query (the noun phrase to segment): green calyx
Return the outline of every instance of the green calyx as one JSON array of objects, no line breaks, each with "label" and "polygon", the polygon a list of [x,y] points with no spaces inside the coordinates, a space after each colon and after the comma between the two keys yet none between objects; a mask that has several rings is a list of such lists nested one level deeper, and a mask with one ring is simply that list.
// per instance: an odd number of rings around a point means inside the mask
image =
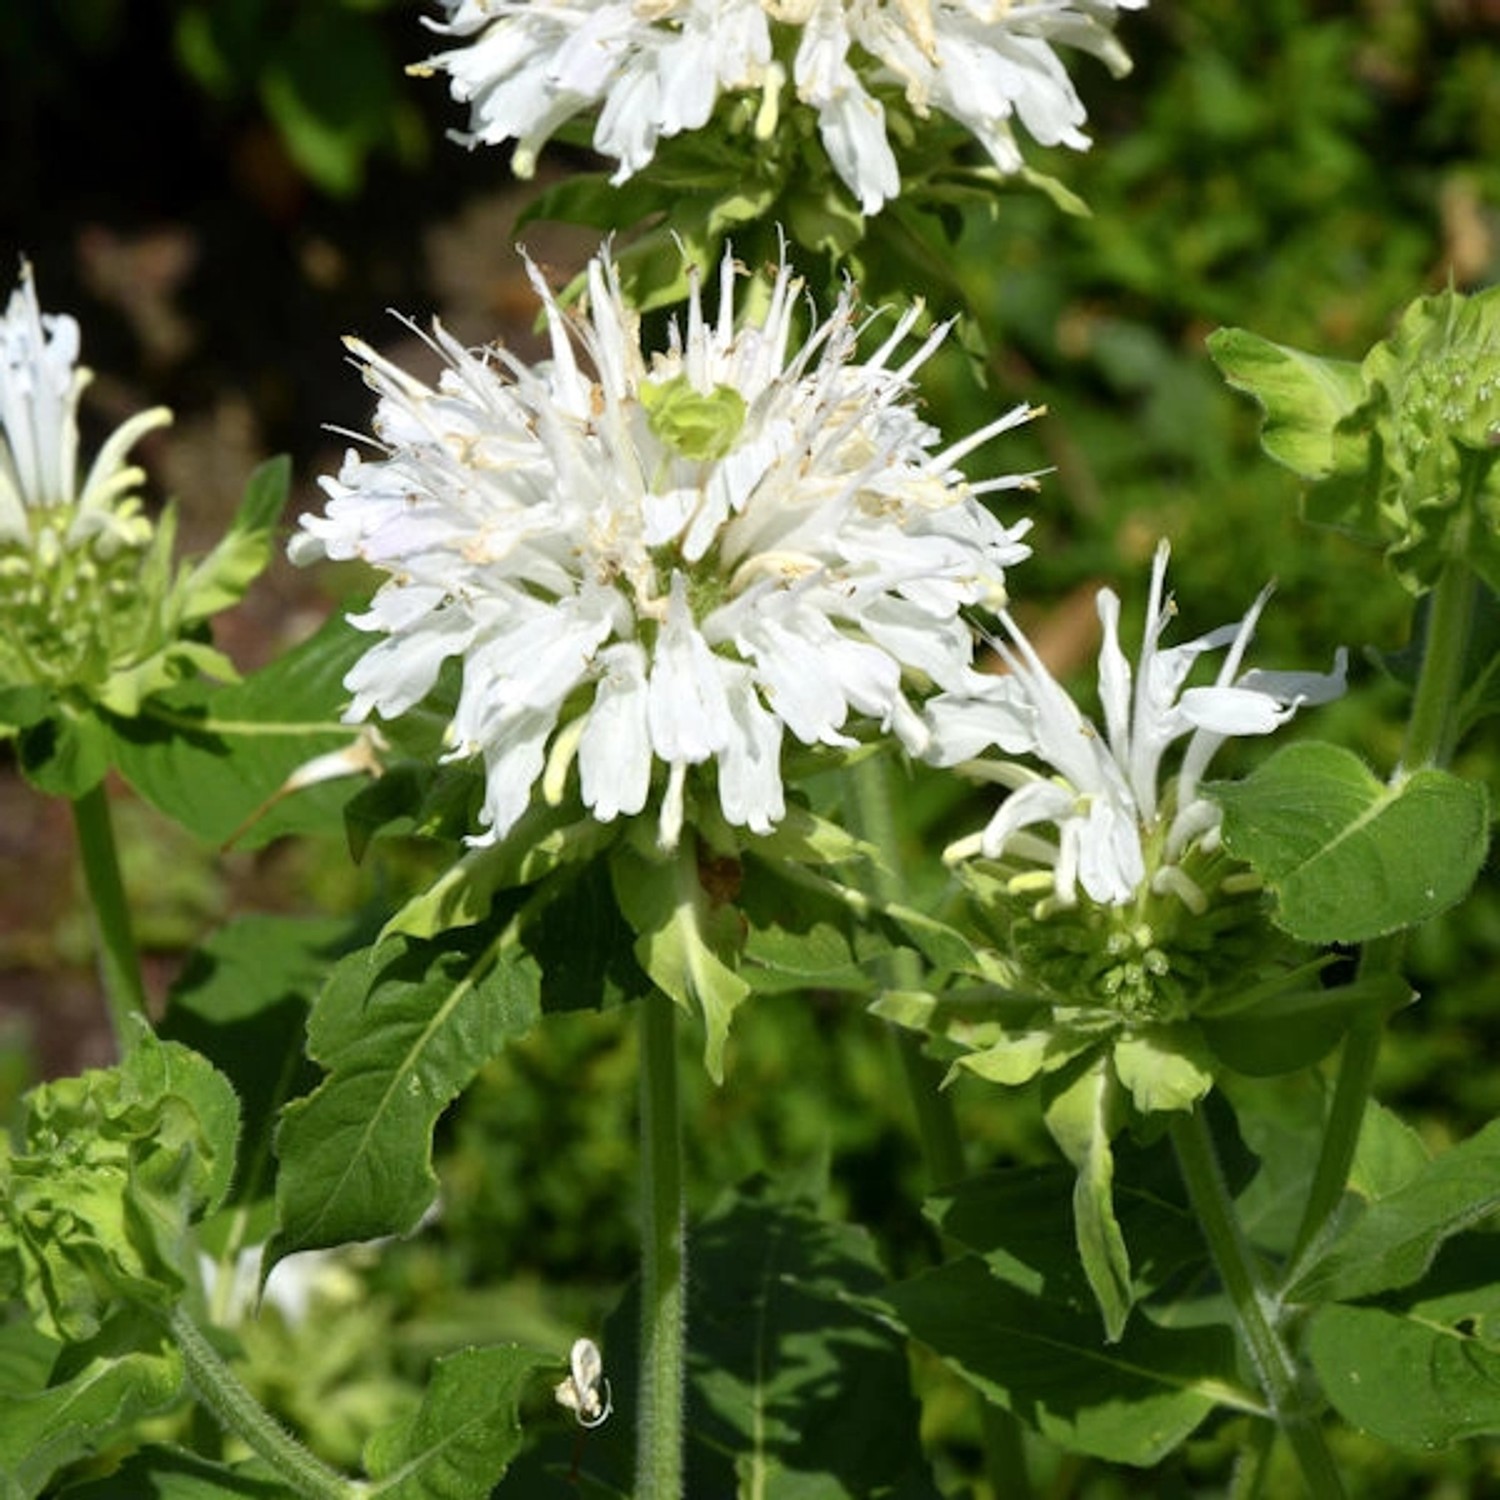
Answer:
[{"label": "green calyx", "polygon": [[740,392],[729,386],[717,386],[707,393],[698,391],[684,373],[665,381],[642,383],[640,397],[651,432],[681,457],[702,462],[718,460],[731,450],[743,428],[748,408]]}]

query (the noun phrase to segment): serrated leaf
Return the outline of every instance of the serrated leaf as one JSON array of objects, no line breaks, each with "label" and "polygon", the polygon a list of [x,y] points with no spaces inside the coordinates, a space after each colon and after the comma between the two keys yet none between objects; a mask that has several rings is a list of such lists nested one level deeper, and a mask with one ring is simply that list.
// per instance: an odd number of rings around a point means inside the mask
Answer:
[{"label": "serrated leaf", "polygon": [[1268,454],[1305,479],[1321,479],[1336,470],[1335,427],[1363,401],[1364,379],[1359,362],[1327,359],[1274,343],[1244,329],[1226,328],[1215,331],[1207,341],[1208,351],[1230,386],[1253,396],[1265,412],[1262,445]]},{"label": "serrated leaf", "polygon": [[522,1444],[519,1404],[536,1370],[559,1367],[557,1357],[515,1345],[462,1350],[436,1362],[417,1412],[373,1436],[365,1449],[365,1464],[371,1480],[365,1491],[371,1500],[484,1500],[506,1471]]},{"label": "serrated leaf", "polygon": [[437,943],[396,938],[341,960],[318,999],[309,1023],[309,1052],[330,1071],[314,1093],[286,1109],[275,1143],[281,1166],[277,1180],[278,1227],[263,1259],[263,1276],[287,1253],[409,1231],[433,1201],[437,1185],[431,1164],[432,1132],[439,1116],[485,1062],[532,1028],[539,1016],[540,977],[535,961],[521,948],[515,919],[498,932],[470,929]]},{"label": "serrated leaf", "polygon": [[882,1309],[898,1327],[928,1347],[963,1378],[1049,1440],[1066,1449],[1140,1467],[1159,1462],[1192,1433],[1216,1405],[1254,1406],[1237,1384],[1234,1338],[1227,1327],[1163,1329],[1138,1316],[1118,1342],[1106,1345],[1100,1339],[1097,1315],[1034,1299],[992,1275],[977,1258],[967,1256],[888,1289],[865,1304]]},{"label": "serrated leaf", "polygon": [[1484,858],[1488,840],[1488,806],[1484,787],[1432,768],[1417,770],[1392,785],[1382,784],[1351,751],[1329,744],[1308,741],[1286,745],[1242,782],[1217,783],[1207,790],[1224,808],[1223,842],[1233,855],[1250,863],[1277,897],[1276,921],[1290,934],[1307,942],[1358,942],[1414,925],[1454,905],[1466,894]]},{"label": "serrated leaf", "polygon": [[1500,1209],[1500,1121],[1495,1121],[1467,1140],[1440,1155],[1404,1181],[1401,1186],[1370,1204],[1298,1277],[1286,1293],[1291,1299],[1313,1303],[1366,1297],[1405,1287],[1420,1279],[1432,1263],[1444,1241],[1469,1229]]},{"label": "serrated leaf", "polygon": [[111,755],[125,777],[146,800],[205,840],[218,845],[235,836],[242,847],[256,848],[285,833],[339,829],[341,806],[358,784],[357,776],[325,782],[276,800],[292,773],[317,757],[353,746],[359,732],[338,719],[348,696],[342,685],[344,674],[368,647],[367,639],[336,614],[310,639],[244,681],[217,690],[198,683],[147,702],[139,718],[112,721]]},{"label": "serrated leaf", "polygon": [[93,1337],[69,1348],[66,1361],[60,1361],[46,1387],[23,1394],[6,1394],[0,1421],[0,1500],[29,1500],[40,1493],[60,1466],[99,1449],[135,1422],[172,1404],[182,1391],[182,1358],[159,1324],[139,1312],[126,1311],[106,1322]]}]

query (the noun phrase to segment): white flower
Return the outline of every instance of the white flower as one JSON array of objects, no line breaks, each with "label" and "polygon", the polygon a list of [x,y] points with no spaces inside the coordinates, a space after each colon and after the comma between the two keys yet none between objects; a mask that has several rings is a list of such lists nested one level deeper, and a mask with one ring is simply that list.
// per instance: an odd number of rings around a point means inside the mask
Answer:
[{"label": "white flower", "polygon": [[390,575],[357,625],[383,637],[349,672],[350,720],[398,716],[429,694],[446,659],[460,658],[462,683],[450,730],[452,756],[484,756],[486,839],[503,838],[529,806],[536,783],[555,802],[576,762],[580,797],[601,822],[641,813],[658,790],[661,843],[678,841],[690,770],[716,775],[719,806],[728,822],[764,834],[784,814],[780,750],[785,731],[804,743],[847,748],[865,723],[893,732],[916,753],[927,733],[902,679],[956,690],[971,676],[971,637],[960,611],[1003,603],[1003,570],[1026,556],[1025,521],[1006,529],[978,502],[980,493],[1029,486],[1028,475],[967,484],[955,465],[977,445],[1032,415],[1021,406],[947,449],[912,409],[912,376],[947,332],[940,328],[904,358],[898,355],[919,313],[904,313],[878,351],[856,360],[860,324],[852,292],[794,348],[799,286],[783,259],[753,321],[734,314],[736,264],[724,257],[717,317],[709,321],[695,281],[684,328],[648,359],[607,251],[589,266],[587,316],[569,317],[532,267],[529,271],[551,321],[551,360],[529,367],[500,347],[470,352],[438,326],[431,341],[448,366],[433,390],[356,340],[350,344],[379,400],[376,459],[349,454],[322,516],[303,516],[293,559],[361,557]]},{"label": "white flower", "polygon": [[[1180,863],[1190,847],[1216,847],[1220,810],[1197,790],[1213,752],[1230,736],[1267,734],[1292,717],[1300,706],[1335,699],[1344,690],[1346,657],[1340,649],[1332,673],[1239,671],[1269,590],[1263,591],[1241,620],[1173,648],[1159,645],[1175,607],[1163,596],[1168,547],[1162,542],[1155,556],[1144,635],[1134,675],[1118,641],[1119,599],[1109,588],[1099,591],[1098,609],[1104,632],[1097,682],[1105,720],[1104,735],[1082,714],[1008,615],[1001,616],[1007,639],[994,642],[1010,673],[991,677],[975,674],[965,690],[941,694],[927,706],[934,736],[928,756],[941,764],[966,763],[990,745],[1044,761],[1054,774],[1045,777],[1015,762],[976,762],[971,769],[1012,789],[984,831],[951,847],[949,857],[1019,855],[1047,866],[1057,899],[1064,907],[1076,903],[1078,886],[1096,903],[1121,906],[1137,899],[1144,881],[1157,893],[1175,893],[1192,907],[1200,897]],[[1200,655],[1228,646],[1213,684],[1184,686]],[[1171,792],[1159,787],[1161,761],[1169,745],[1190,734]],[[1056,844],[1026,831],[1042,825],[1056,829]]]},{"label": "white flower", "polygon": [[867,213],[876,213],[901,185],[877,89],[900,94],[918,117],[937,110],[969,129],[1003,173],[1023,166],[1013,129],[1017,121],[1041,144],[1086,148],[1085,111],[1055,50],[1058,44],[1094,53],[1118,76],[1130,63],[1111,31],[1116,9],[1140,8],[1146,0],[593,0],[438,0],[447,15],[431,29],[463,41],[430,59],[417,71],[446,71],[454,98],[471,106],[471,133],[457,137],[468,144],[516,141],[514,171],[527,177],[549,136],[575,115],[600,107],[592,144],[620,164],[613,180],[623,181],[650,162],[659,139],[703,127],[722,93],[756,90],[766,97],[756,130],[769,134],[786,74],[775,45],[786,27],[796,97],[816,111],[823,143],[834,168]]},{"label": "white flower", "polygon": [[163,407],[140,413],[119,427],[102,447],[81,486],[79,481],[77,411],[81,394],[93,375],[77,363],[80,345],[79,325],[70,316],[42,314],[37,300],[31,266],[23,260],[19,282],[0,321],[0,544],[72,548],[97,540],[98,546],[139,546],[151,533],[129,491],[144,480],[143,471],[125,463],[125,455],[144,433],[171,420]]}]

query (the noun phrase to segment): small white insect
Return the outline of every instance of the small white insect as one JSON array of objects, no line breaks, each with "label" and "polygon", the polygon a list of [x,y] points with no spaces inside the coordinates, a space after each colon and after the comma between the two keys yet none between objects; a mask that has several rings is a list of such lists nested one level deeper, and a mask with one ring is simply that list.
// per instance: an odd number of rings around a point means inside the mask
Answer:
[{"label": "small white insect", "polygon": [[594,1342],[586,1338],[578,1338],[573,1344],[569,1358],[570,1376],[555,1387],[555,1399],[561,1405],[575,1413],[580,1426],[591,1429],[600,1426],[612,1413],[612,1394],[609,1380],[602,1374],[602,1356]]}]

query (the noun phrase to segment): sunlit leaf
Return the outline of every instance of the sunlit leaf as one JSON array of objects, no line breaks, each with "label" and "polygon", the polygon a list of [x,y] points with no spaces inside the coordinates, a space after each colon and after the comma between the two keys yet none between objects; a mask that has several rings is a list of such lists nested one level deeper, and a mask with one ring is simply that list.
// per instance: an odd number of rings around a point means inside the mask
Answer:
[{"label": "sunlit leaf", "polygon": [[1483,786],[1431,768],[1416,770],[1390,785],[1382,784],[1353,752],[1331,744],[1307,741],[1286,745],[1242,782],[1215,783],[1208,791],[1224,808],[1224,843],[1231,853],[1253,865],[1277,898],[1276,921],[1293,936],[1312,942],[1358,942],[1419,923],[1462,900],[1482,863],[1488,843],[1488,802]]},{"label": "sunlit leaf", "polygon": [[1500,1209],[1500,1121],[1495,1121],[1468,1139],[1442,1153],[1387,1194],[1374,1200],[1300,1275],[1287,1294],[1297,1300],[1315,1302],[1360,1298],[1408,1286],[1423,1276],[1445,1240],[1476,1225]]},{"label": "sunlit leaf", "polygon": [[440,1114],[486,1061],[531,1029],[540,1013],[538,966],[521,948],[516,922],[499,929],[467,929],[438,943],[397,938],[342,959],[318,999],[309,1023],[309,1053],[330,1071],[316,1091],[286,1109],[275,1145],[281,1165],[277,1180],[278,1227],[263,1260],[263,1275],[286,1253],[410,1230],[430,1205],[438,1186],[431,1165],[432,1131]]}]

